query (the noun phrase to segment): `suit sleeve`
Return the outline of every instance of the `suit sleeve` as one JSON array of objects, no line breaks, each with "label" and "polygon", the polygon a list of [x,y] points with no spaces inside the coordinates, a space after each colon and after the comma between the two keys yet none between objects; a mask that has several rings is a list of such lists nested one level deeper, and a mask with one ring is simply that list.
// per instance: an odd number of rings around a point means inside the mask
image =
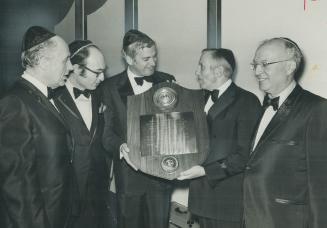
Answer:
[{"label": "suit sleeve", "polygon": [[111,95],[107,89],[106,91],[106,87],[101,87],[102,93],[102,102],[103,100],[105,107],[106,105],[106,109],[104,112],[104,128],[102,138],[102,142],[103,146],[105,149],[107,151],[111,154],[113,158],[119,160],[119,149],[121,145],[127,141],[122,138],[121,138],[117,132],[118,127],[117,125],[119,121],[116,110],[114,110],[114,106],[112,100]]},{"label": "suit sleeve", "polygon": [[308,176],[309,212],[309,228],[319,228],[326,227],[327,221],[326,213],[327,209],[327,140],[327,103],[325,102],[319,106],[318,110],[313,111],[314,114],[308,124],[306,139],[307,172]]},{"label": "suit sleeve", "polygon": [[234,121],[237,121],[235,130],[236,132],[234,140],[235,146],[233,151],[230,151],[225,159],[209,164],[204,167],[209,184],[214,187],[218,182],[224,179],[238,174],[244,171],[244,169],[247,163],[250,151],[250,147],[254,129],[257,124],[259,117],[261,113],[261,106],[259,100],[253,95],[246,100],[245,98],[243,101],[242,110],[239,111],[238,118]]},{"label": "suit sleeve", "polygon": [[0,102],[0,163],[1,189],[2,199],[4,203],[2,206],[7,213],[11,224],[15,227],[20,228],[44,228],[49,227],[48,220],[46,215],[38,178],[36,159],[36,151],[33,139],[33,127],[26,108],[19,98],[12,97],[7,97]]}]

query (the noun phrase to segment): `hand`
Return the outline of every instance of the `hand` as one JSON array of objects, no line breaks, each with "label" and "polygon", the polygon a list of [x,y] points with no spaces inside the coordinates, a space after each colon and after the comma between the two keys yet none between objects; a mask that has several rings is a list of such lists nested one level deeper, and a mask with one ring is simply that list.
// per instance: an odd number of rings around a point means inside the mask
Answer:
[{"label": "hand", "polygon": [[123,143],[120,147],[120,159],[124,158],[128,165],[132,167],[136,172],[138,169],[131,161],[129,157],[129,153],[130,151],[126,143]]},{"label": "hand", "polygon": [[199,177],[200,177],[205,175],[205,171],[203,167],[196,165],[198,166],[194,166],[187,170],[183,172],[181,172],[179,177],[176,178],[179,180],[193,179]]}]

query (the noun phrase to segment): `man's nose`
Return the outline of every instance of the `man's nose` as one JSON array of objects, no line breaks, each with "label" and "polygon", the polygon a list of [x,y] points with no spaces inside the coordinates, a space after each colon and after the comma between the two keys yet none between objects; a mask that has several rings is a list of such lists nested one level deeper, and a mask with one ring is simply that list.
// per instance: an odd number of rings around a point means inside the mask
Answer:
[{"label": "man's nose", "polygon": [[71,62],[69,59],[67,62],[67,70],[68,72],[73,71],[73,67]]},{"label": "man's nose", "polygon": [[199,67],[195,70],[195,74],[198,78],[200,74],[199,71]]},{"label": "man's nose", "polygon": [[254,72],[255,70],[255,75],[259,75],[263,73],[264,72],[264,68],[262,64],[257,64],[255,67]]},{"label": "man's nose", "polygon": [[104,81],[104,72],[102,72],[98,77],[98,79],[100,82]]},{"label": "man's nose", "polygon": [[156,60],[152,58],[149,60],[149,64],[152,66],[155,66],[156,64]]}]

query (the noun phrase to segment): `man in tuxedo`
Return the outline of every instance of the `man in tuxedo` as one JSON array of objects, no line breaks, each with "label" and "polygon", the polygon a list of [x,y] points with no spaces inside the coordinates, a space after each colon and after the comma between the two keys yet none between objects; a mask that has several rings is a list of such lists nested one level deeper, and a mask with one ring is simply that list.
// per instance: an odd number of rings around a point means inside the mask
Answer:
[{"label": "man in tuxedo", "polygon": [[69,138],[69,133],[61,116],[54,105],[51,90],[65,84],[66,76],[72,67],[69,57],[69,48],[63,39],[42,27],[34,26],[28,29],[24,36],[22,51],[22,62],[25,70],[22,76],[0,102],[0,186],[1,190],[0,203],[0,228],[49,228],[68,227],[68,219],[72,209],[72,202],[73,194],[72,190],[73,171],[71,165],[73,161],[72,147]]},{"label": "man in tuxedo", "polygon": [[192,179],[190,183],[189,198],[189,209],[199,220],[200,228],[240,228],[242,220],[242,196],[243,174],[248,158],[251,141],[251,137],[261,112],[260,102],[255,95],[235,85],[232,80],[232,76],[235,69],[235,61],[234,56],[231,50],[221,48],[219,49],[204,49],[201,55],[196,73],[200,87],[205,90],[205,94],[207,101],[204,109],[207,114],[207,118],[210,138],[210,150],[207,158],[203,165],[195,166],[181,173],[179,180]]},{"label": "man in tuxedo", "polygon": [[253,142],[252,151],[246,168],[244,184],[244,216],[246,228],[298,228],[302,227],[319,228],[326,227],[327,221],[326,213],[327,209],[327,180],[326,176],[327,170],[327,117],[326,100],[301,88],[294,79],[295,74],[302,63],[302,54],[296,43],[286,38],[274,38],[265,41],[257,48],[252,65],[255,75],[259,83],[260,89],[266,93],[263,103],[265,110],[258,126]]},{"label": "man in tuxedo", "polygon": [[113,151],[114,161],[114,170],[116,183],[118,192],[119,216],[119,221],[120,227],[127,227],[142,228],[149,227],[164,228],[168,227],[169,212],[172,187],[169,182],[137,171],[128,155],[129,149],[126,143],[127,139],[127,109],[126,105],[128,96],[142,93],[151,88],[153,84],[168,81],[173,81],[174,77],[168,74],[156,71],[155,70],[157,63],[157,51],[155,42],[147,35],[137,30],[130,30],[125,35],[123,41],[123,56],[127,64],[127,70],[106,80],[103,85],[102,89],[105,103],[108,107],[105,113],[105,128],[103,142],[106,149]]},{"label": "man in tuxedo", "polygon": [[64,87],[57,91],[58,95],[55,99],[56,106],[65,119],[70,130],[75,143],[74,163],[73,164],[77,177],[80,196],[80,210],[79,214],[72,215],[72,227],[77,228],[101,228],[108,227],[108,222],[106,208],[106,201],[108,198],[108,190],[109,170],[106,161],[105,152],[101,142],[103,130],[103,116],[101,112],[101,103],[94,91],[99,84],[104,80],[104,72],[106,67],[104,57],[98,47],[90,41],[86,40],[76,40],[69,45],[71,55],[70,58],[73,68]]}]

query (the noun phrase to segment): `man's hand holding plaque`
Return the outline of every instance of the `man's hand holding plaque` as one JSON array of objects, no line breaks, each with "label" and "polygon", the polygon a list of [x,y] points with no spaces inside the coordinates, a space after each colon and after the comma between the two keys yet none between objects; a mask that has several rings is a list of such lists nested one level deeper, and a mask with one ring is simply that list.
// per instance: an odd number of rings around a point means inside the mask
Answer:
[{"label": "man's hand holding plaque", "polygon": [[120,147],[120,159],[124,158],[124,159],[128,165],[132,167],[136,172],[138,169],[131,161],[129,157],[129,153],[130,151],[126,143],[123,143]]},{"label": "man's hand holding plaque", "polygon": [[192,179],[204,176],[205,175],[205,171],[204,167],[198,165],[191,167],[191,168],[180,173],[179,177],[176,178],[179,180],[183,180]]}]

